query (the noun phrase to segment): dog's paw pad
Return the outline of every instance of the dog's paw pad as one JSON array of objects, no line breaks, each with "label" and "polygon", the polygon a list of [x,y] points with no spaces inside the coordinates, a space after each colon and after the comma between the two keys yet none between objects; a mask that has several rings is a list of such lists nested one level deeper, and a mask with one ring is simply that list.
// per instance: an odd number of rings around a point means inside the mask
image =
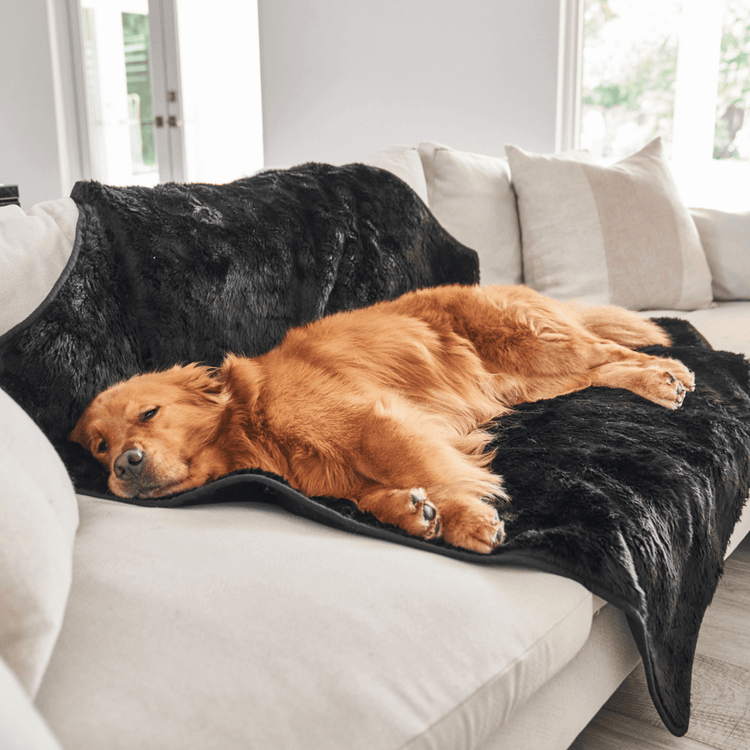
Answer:
[{"label": "dog's paw pad", "polygon": [[433,503],[429,501],[427,493],[422,487],[409,489],[409,495],[414,510],[421,514],[422,520],[422,527],[417,533],[426,538],[433,538],[439,534],[440,525],[437,508]]},{"label": "dog's paw pad", "polygon": [[414,488],[409,491],[411,500],[413,505],[418,508],[421,507],[423,518],[428,521],[432,521],[438,513],[434,505],[428,501],[427,494],[423,488]]},{"label": "dog's paw pad", "polygon": [[682,380],[678,379],[672,372],[666,372],[667,386],[669,394],[666,399],[674,409],[682,406],[688,392],[694,390],[694,385],[691,383],[687,384]]},{"label": "dog's paw pad", "polygon": [[417,505],[423,502],[427,499],[427,495],[424,489],[420,487],[416,488],[412,488],[409,492],[413,505]]}]

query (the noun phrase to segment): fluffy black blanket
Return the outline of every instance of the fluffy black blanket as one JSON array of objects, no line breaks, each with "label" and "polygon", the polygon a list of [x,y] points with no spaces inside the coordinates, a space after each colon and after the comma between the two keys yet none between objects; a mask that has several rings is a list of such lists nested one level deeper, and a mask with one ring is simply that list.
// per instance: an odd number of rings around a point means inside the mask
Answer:
[{"label": "fluffy black blanket", "polygon": [[275,347],[289,328],[341,310],[357,308],[419,288],[451,283],[475,284],[479,279],[478,256],[446,234],[418,196],[402,181],[386,171],[362,165],[334,166],[310,163],[290,170],[269,171],[224,185],[166,184],[151,188],[120,188],[79,181],[70,194],[80,210],[73,253],[52,297],[27,321],[0,338],[0,385],[30,414],[62,455],[77,486],[104,489],[98,468],[67,439],[81,412],[101,389],[136,373],[196,361],[218,366],[227,351],[254,357]]},{"label": "fluffy black blanket", "polygon": [[[102,388],[139,370],[195,360],[218,362],[225,350],[255,355],[275,346],[289,326],[339,310],[364,305],[420,286],[476,280],[476,256],[444,233],[418,198],[398,179],[373,168],[309,166],[269,173],[223,186],[168,185],[157,188],[114,188],[79,182],[72,195],[81,210],[74,256],[55,294],[29,321],[0,340],[0,383],[37,421],[61,453],[79,490],[106,495],[105,480],[96,462],[65,438],[89,399]],[[698,385],[681,410],[670,412],[625,391],[595,388],[553,400],[523,405],[494,425],[495,470],[503,475],[513,502],[506,520],[507,542],[488,557],[410,537],[363,514],[345,499],[304,497],[278,477],[255,470],[239,471],[199,489],[142,504],[172,506],[254,499],[279,503],[294,512],[352,532],[372,535],[479,564],[523,564],[572,578],[625,611],[645,664],[651,696],[667,728],[681,736],[688,727],[692,663],[699,627],[723,569],[723,554],[750,487],[750,376],[747,362],[739,355],[714,351],[688,323],[664,318],[659,321],[673,336],[674,347],[649,350],[679,358],[695,371]]]}]

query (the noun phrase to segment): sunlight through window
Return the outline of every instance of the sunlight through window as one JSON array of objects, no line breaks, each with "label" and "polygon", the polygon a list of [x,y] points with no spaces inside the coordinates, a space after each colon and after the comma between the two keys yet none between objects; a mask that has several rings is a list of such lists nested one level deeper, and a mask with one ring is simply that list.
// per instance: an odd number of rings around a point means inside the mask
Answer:
[{"label": "sunlight through window", "polygon": [[745,116],[750,106],[750,0],[584,0],[581,128],[580,145],[601,160],[618,160],[636,151],[655,136],[662,136],[682,195],[688,204],[732,210],[750,210],[750,117]]}]

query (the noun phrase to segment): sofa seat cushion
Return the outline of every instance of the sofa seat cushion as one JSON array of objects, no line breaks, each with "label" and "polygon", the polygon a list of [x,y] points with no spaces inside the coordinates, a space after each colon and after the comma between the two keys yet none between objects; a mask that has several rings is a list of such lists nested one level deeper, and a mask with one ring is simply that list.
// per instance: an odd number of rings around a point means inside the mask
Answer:
[{"label": "sofa seat cushion", "polygon": [[73,588],[63,629],[37,703],[64,747],[118,749],[303,748],[472,748],[488,736],[576,654],[588,637],[592,616],[591,595],[580,585],[563,577],[514,567],[484,567],[328,528],[265,504],[246,503],[173,509],[150,509],[82,496]]},{"label": "sofa seat cushion", "polygon": [[673,317],[680,318],[689,322],[707,339],[715,350],[732,351],[750,357],[750,301],[734,301],[732,302],[717,302],[709,309],[703,309],[691,311],[663,310],[653,310],[641,313],[646,317],[652,318],[665,317]]}]

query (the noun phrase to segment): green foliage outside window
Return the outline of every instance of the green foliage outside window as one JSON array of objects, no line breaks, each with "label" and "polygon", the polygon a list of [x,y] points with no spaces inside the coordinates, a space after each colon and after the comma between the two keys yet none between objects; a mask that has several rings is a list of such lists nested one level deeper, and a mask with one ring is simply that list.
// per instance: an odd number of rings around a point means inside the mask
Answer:
[{"label": "green foliage outside window", "polygon": [[725,18],[721,44],[717,109],[717,118],[714,145],[714,158],[740,158],[733,143],[737,131],[743,127],[746,114],[750,108],[750,3],[745,0],[726,0]]},{"label": "green foliage outside window", "polygon": [[[601,110],[608,121],[622,120],[627,112],[649,127],[648,137],[670,134],[674,107],[674,94],[677,69],[678,31],[679,24],[675,23],[660,35],[651,34],[640,40],[633,40],[626,60],[606,72],[594,86],[587,87],[584,75],[583,105]],[[750,0],[726,0],[719,66],[714,147],[714,159],[741,158],[734,143],[735,136],[745,122],[745,115],[750,108]],[[584,52],[604,44],[602,33],[607,24],[618,18],[608,0],[584,0]]]},{"label": "green foliage outside window", "polygon": [[127,89],[128,95],[137,95],[140,106],[140,122],[141,157],[144,166],[153,167],[157,163],[154,139],[152,102],[148,52],[149,40],[148,15],[133,13],[123,13],[122,18],[126,68]]}]

